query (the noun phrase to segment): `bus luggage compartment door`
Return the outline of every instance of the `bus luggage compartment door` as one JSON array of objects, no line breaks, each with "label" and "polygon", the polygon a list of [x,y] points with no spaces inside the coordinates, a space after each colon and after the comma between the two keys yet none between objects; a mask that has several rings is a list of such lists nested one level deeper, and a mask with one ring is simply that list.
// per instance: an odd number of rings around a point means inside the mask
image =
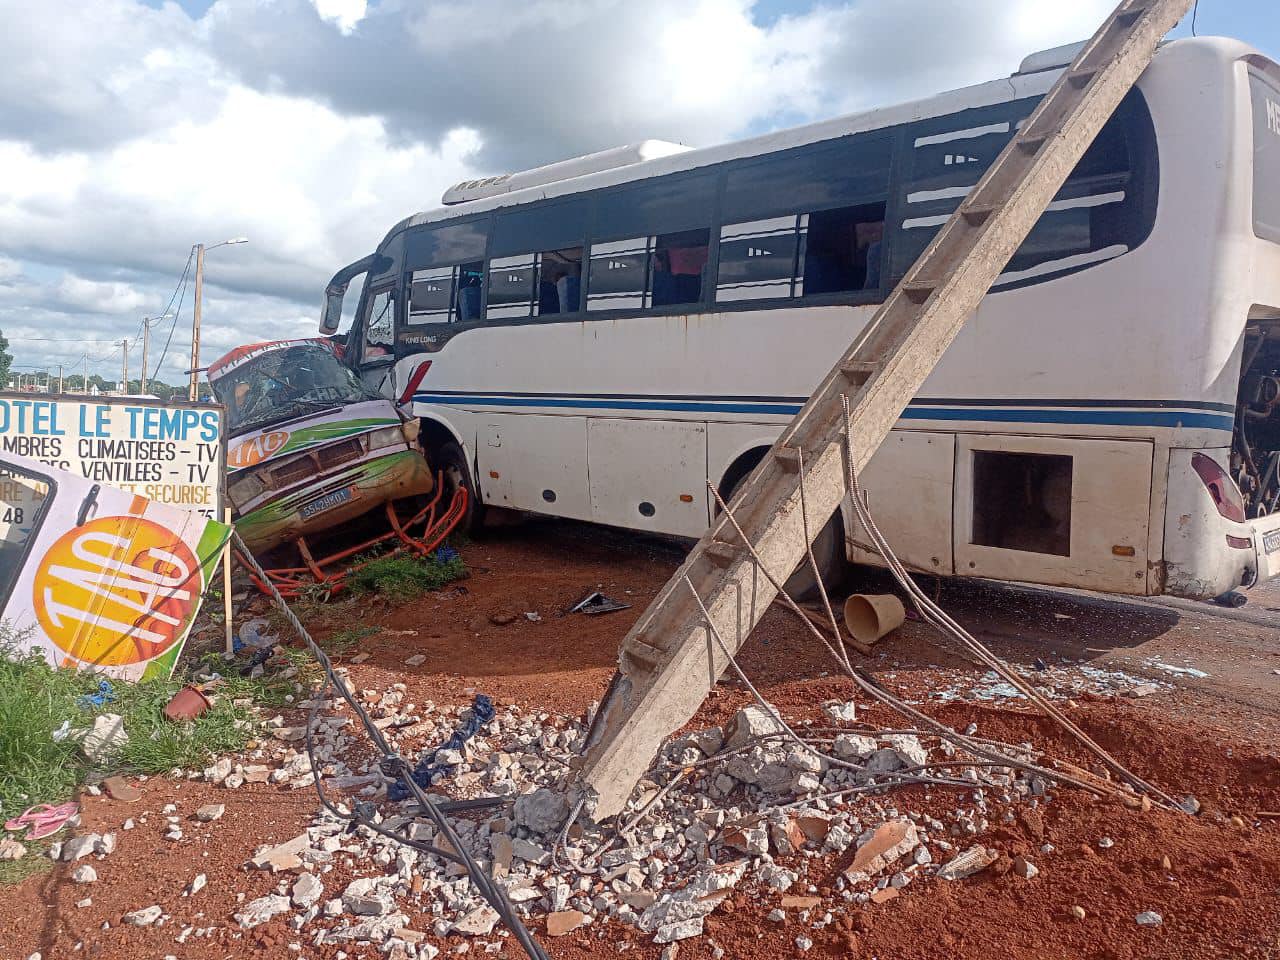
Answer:
[{"label": "bus luggage compartment door", "polygon": [[701,536],[709,523],[706,494],[707,460],[707,432],[706,423],[617,419],[591,419],[588,424],[588,448],[592,513],[595,522],[682,536]]},{"label": "bus luggage compartment door", "polygon": [[[858,479],[862,489],[868,495],[873,518],[900,560],[910,568],[942,575],[954,573],[952,538],[953,480],[955,452],[955,435],[895,429],[883,442]],[[846,531],[850,539],[849,558],[852,562],[882,565],[883,561],[870,548],[870,539],[853,517],[845,516]]]},{"label": "bus luggage compartment door", "polygon": [[1145,596],[1148,589],[1148,547],[1153,451],[1151,442],[1033,436],[959,435],[957,439],[955,497],[955,574]]},{"label": "bus luggage compartment door", "polygon": [[582,520],[591,520],[591,506],[587,483],[586,418],[571,416],[516,415],[491,415],[479,419],[477,444],[478,482],[484,503],[496,506]]}]

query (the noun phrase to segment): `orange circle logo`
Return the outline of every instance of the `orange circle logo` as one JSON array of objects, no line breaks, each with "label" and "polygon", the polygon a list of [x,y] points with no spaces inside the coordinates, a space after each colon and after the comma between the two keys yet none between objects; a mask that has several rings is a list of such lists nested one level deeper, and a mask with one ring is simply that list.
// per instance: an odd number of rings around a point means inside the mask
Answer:
[{"label": "orange circle logo", "polygon": [[34,579],[34,606],[38,621],[51,641],[67,656],[86,664],[117,666],[143,663],[162,655],[182,637],[198,603],[202,582],[198,562],[189,547],[172,531],[154,521],[134,516],[101,517],[61,535],[41,558]]},{"label": "orange circle logo", "polygon": [[229,466],[233,468],[242,468],[255,465],[275,454],[287,444],[290,434],[284,431],[272,431],[244,441],[232,449],[228,455]]}]

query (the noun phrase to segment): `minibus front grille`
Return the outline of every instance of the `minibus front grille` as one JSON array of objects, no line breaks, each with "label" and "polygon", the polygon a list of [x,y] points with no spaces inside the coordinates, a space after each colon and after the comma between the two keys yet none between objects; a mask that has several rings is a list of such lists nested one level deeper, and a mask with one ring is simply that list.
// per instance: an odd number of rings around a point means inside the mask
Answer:
[{"label": "minibus front grille", "polygon": [[364,453],[364,443],[362,437],[355,437],[334,445],[323,447],[316,452],[316,457],[321,469],[326,470],[360,458]]}]

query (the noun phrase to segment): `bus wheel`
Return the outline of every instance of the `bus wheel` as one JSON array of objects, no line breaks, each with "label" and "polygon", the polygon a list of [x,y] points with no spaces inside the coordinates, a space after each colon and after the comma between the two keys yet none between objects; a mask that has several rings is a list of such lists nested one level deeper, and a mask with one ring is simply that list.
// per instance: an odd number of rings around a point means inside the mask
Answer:
[{"label": "bus wheel", "polygon": [[456,441],[448,440],[433,451],[430,460],[433,470],[443,473],[443,480],[445,487],[443,500],[447,502],[460,487],[468,492],[468,503],[466,511],[457,526],[458,530],[468,536],[473,535],[480,526],[483,516],[483,510],[463,448]]},{"label": "bus wheel", "polygon": [[[842,514],[839,508],[817,534],[813,544],[813,555],[821,582],[829,594],[838,588],[843,580],[848,564],[844,549],[844,532]],[[806,555],[796,570],[784,583],[785,590],[794,600],[811,600],[819,597],[818,580]],[[748,470],[744,475],[734,482],[725,500],[730,503],[750,474]]]}]

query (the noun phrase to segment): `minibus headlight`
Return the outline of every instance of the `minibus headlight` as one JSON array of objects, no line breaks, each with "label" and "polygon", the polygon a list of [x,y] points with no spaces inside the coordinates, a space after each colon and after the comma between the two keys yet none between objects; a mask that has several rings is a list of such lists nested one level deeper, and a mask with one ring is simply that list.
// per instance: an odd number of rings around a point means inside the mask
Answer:
[{"label": "minibus headlight", "polygon": [[251,469],[243,471],[228,484],[227,493],[232,502],[236,507],[240,507],[248,503],[269,488],[258,470]]},{"label": "minibus headlight", "polygon": [[1239,523],[1247,522],[1245,506],[1242,496],[1234,482],[1218,463],[1208,456],[1197,452],[1192,456],[1192,466],[1211,496],[1220,515],[1229,520]]},{"label": "minibus headlight", "polygon": [[406,442],[406,438],[403,425],[391,426],[370,432],[367,449],[371,451],[390,446],[403,446]]}]

